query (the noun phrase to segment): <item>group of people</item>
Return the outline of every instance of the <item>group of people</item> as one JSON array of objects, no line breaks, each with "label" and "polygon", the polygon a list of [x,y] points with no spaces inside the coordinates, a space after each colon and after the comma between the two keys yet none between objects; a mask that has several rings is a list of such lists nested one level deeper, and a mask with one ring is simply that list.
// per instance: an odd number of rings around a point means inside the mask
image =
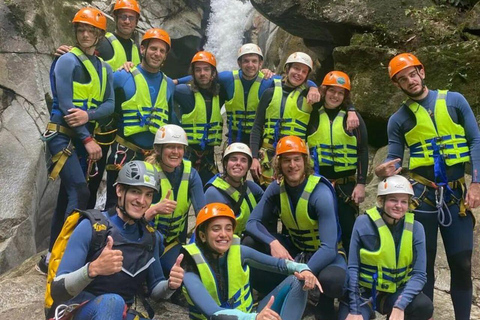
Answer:
[{"label": "group of people", "polygon": [[[308,78],[314,63],[308,54],[296,51],[287,58],[282,77],[262,68],[263,54],[258,45],[247,43],[238,50],[238,70],[217,72],[215,55],[201,50],[191,60],[190,75],[173,81],[160,70],[172,46],[168,32],[157,28],[146,30],[139,47],[131,39],[141,13],[136,0],[117,0],[113,10],[116,28],[114,33],[106,32],[105,14],[92,7],[81,8],[73,20],[77,45],[58,47],[50,75],[54,99],[51,116],[43,137],[52,156],[50,178],[62,178],[52,224],[49,250],[36,267],[45,274],[53,269],[50,258],[65,222],[74,209],[86,217],[75,227],[47,291],[53,299],[47,315],[57,319],[73,310],[75,319],[146,319],[132,308],[138,295],[162,300],[183,293],[192,319],[301,319],[308,300],[315,305],[315,319],[370,319],[374,311],[389,315],[389,319],[431,319],[433,312],[434,267],[437,244],[437,229],[441,231],[451,272],[451,292],[456,320],[469,319],[472,300],[471,262],[474,219],[470,209],[480,205],[480,188],[477,173],[480,135],[475,117],[464,97],[458,93],[426,88],[424,67],[414,55],[406,53],[395,56],[388,65],[391,80],[408,98],[388,122],[389,152],[386,161],[374,170],[380,178],[376,205],[359,217],[359,204],[364,201],[368,160],[367,129],[351,100],[351,80],[343,71],[329,71],[319,88]],[[100,217],[95,212],[96,193],[105,170],[107,177],[107,201]],[[410,149],[410,180],[399,175],[405,144]],[[467,192],[464,178],[466,161],[472,164],[472,182]],[[188,214],[192,205],[196,218],[195,231],[188,230]],[[213,148],[225,145],[220,167],[216,162]],[[221,106],[225,104],[227,132],[224,137]],[[334,298],[340,301],[339,311],[335,311]]]}]

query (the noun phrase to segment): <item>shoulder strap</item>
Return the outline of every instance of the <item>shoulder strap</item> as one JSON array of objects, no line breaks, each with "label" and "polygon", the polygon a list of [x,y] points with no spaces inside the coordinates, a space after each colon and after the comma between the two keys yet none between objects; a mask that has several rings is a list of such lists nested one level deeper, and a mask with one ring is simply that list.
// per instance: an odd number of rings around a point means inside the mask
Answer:
[{"label": "shoulder strap", "polygon": [[240,210],[241,204],[242,204],[247,192],[247,182],[243,183],[239,190],[240,194],[239,200],[236,202],[232,208],[233,212],[234,212],[235,216],[238,216]]},{"label": "shoulder strap", "polygon": [[94,253],[98,251],[103,248],[106,244],[107,236],[110,234],[112,226],[107,218],[100,210],[94,209],[90,209],[83,211],[78,210],[84,217],[89,219],[92,225],[93,230],[91,242],[90,247],[90,252]]}]

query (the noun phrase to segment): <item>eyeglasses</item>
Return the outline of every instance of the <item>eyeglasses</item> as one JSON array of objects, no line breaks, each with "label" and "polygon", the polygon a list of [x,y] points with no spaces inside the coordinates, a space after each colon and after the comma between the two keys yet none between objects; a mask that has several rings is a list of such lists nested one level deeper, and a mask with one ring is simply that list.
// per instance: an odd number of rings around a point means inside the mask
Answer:
[{"label": "eyeglasses", "polygon": [[132,15],[122,14],[117,16],[119,20],[124,21],[128,20],[132,22],[135,22],[137,18],[136,16]]}]

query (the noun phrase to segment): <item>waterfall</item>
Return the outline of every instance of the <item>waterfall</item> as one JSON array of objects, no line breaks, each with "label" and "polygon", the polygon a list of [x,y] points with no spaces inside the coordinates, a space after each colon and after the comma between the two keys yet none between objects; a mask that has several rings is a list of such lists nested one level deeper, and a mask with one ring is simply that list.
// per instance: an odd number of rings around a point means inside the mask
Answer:
[{"label": "waterfall", "polygon": [[217,59],[217,67],[218,71],[231,70],[238,68],[237,61],[237,52],[242,44],[247,19],[249,14],[253,8],[249,1],[233,0],[211,0],[211,11],[206,33],[207,39],[204,49],[213,53]]}]

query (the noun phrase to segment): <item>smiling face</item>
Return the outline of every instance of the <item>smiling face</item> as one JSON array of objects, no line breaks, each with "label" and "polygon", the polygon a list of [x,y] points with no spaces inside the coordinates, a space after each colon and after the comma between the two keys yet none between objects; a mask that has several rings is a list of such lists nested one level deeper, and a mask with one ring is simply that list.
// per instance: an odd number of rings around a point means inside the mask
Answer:
[{"label": "smiling face", "polygon": [[390,218],[398,220],[404,217],[408,209],[410,195],[401,193],[403,194],[397,193],[399,194],[390,194],[385,196],[384,203],[384,211],[391,217],[387,217],[387,219]]},{"label": "smiling face", "polygon": [[116,31],[117,35],[121,37],[126,39],[130,39],[137,25],[138,19],[138,15],[135,11],[126,9],[115,10],[116,24]]},{"label": "smiling face", "polygon": [[250,80],[256,77],[261,68],[263,64],[263,60],[261,59],[259,55],[253,53],[251,54],[246,54],[242,56],[238,59],[238,64],[242,71],[243,78],[247,80]]},{"label": "smiling face", "polygon": [[[143,186],[125,186],[117,183],[116,188],[116,192],[118,199],[118,204],[124,207],[125,211],[134,219],[138,219],[142,218],[146,211],[150,206],[153,200],[154,190],[151,188]],[[128,217],[124,217],[122,211],[117,211],[121,219],[125,221],[129,220]]]},{"label": "smiling face", "polygon": [[161,148],[161,161],[160,165],[162,169],[167,172],[172,172],[177,167],[181,165],[185,150],[185,146],[181,144],[164,144]]},{"label": "smiling face", "polygon": [[290,64],[290,65],[287,70],[287,80],[293,87],[297,87],[303,84],[307,79],[310,69],[307,65],[300,63],[295,62],[295,63]]},{"label": "smiling face", "polygon": [[168,45],[164,41],[157,39],[150,39],[147,45],[141,45],[141,52],[143,59],[141,64],[144,69],[149,72],[154,73],[159,71],[165,60],[168,52]]},{"label": "smiling face", "polygon": [[200,88],[205,89],[209,88],[215,75],[214,73],[215,73],[214,69],[209,63],[198,61],[200,62],[195,62],[193,65],[193,74],[195,81]]},{"label": "smiling face", "polygon": [[325,94],[325,108],[330,109],[334,109],[340,106],[343,102],[345,97],[346,91],[346,89],[340,87],[334,86],[328,86],[326,91]]},{"label": "smiling face", "polygon": [[245,154],[241,153],[233,153],[227,157],[229,158],[226,163],[226,170],[228,177],[236,182],[241,182],[242,180],[247,174],[249,167],[249,158]]},{"label": "smiling face", "polygon": [[225,217],[218,217],[210,220],[204,223],[208,223],[208,224],[204,231],[200,231],[199,236],[202,243],[206,243],[209,247],[220,255],[223,255],[231,247],[234,231],[234,226],[231,218]]},{"label": "smiling face", "polygon": [[413,67],[409,67],[398,72],[394,77],[394,84],[399,88],[407,95],[412,98],[419,99],[423,99],[428,93],[424,84],[425,73],[423,68]]},{"label": "smiling face", "polygon": [[294,152],[296,153],[290,153],[282,154],[279,159],[280,163],[281,170],[284,177],[285,181],[288,185],[293,187],[297,186],[303,182],[305,178],[305,164],[304,157],[302,153]]}]

